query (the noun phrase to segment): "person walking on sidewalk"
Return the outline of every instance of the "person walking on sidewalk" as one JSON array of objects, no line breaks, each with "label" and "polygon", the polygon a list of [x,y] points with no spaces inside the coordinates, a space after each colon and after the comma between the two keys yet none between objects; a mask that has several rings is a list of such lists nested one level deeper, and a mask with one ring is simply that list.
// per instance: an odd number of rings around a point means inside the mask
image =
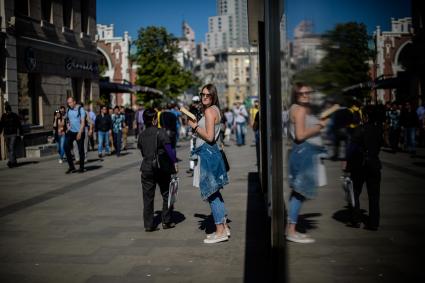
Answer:
[{"label": "person walking on sidewalk", "polygon": [[171,145],[170,139],[164,128],[159,129],[157,126],[157,112],[152,109],[146,109],[143,114],[144,124],[146,128],[139,134],[138,141],[138,148],[140,149],[143,159],[140,169],[141,173],[141,179],[143,194],[143,200],[144,206],[143,210],[144,226],[146,232],[150,232],[158,230],[154,223],[154,198],[156,186],[158,183],[163,200],[162,215],[162,225],[163,229],[175,228],[175,223],[172,222],[172,215],[173,207],[168,208],[169,186],[171,175],[178,172],[176,153]]},{"label": "person walking on sidewalk", "polygon": [[416,153],[416,130],[418,126],[418,122],[417,115],[413,109],[412,108],[410,103],[406,101],[404,109],[401,111],[400,118],[400,124],[402,128],[404,131],[404,138],[405,150],[407,150],[413,157]]},{"label": "person walking on sidewalk", "polygon": [[121,153],[121,147],[122,131],[125,126],[125,116],[120,113],[120,108],[121,107],[117,106],[114,109],[114,113],[111,118],[112,118],[112,124],[113,142],[115,149],[116,156],[119,157]]},{"label": "person walking on sidewalk", "polygon": [[101,113],[96,117],[95,124],[95,129],[98,134],[98,154],[99,158],[102,158],[103,150],[103,144],[105,144],[105,154],[110,156],[109,136],[112,130],[112,120],[108,112],[108,110],[107,106],[101,106]]},{"label": "person walking on sidewalk", "polygon": [[233,108],[234,120],[234,127],[236,130],[236,138],[237,146],[240,146],[245,145],[246,123],[247,125],[248,114],[244,105],[242,105],[241,101],[237,101],[235,107]]},{"label": "person walking on sidewalk", "polygon": [[216,232],[207,236],[203,243],[211,244],[229,240],[230,232],[227,222],[227,212],[225,207],[223,198],[220,191],[224,186],[228,184],[228,178],[224,162],[217,143],[220,134],[221,116],[217,91],[215,86],[211,84],[207,84],[202,88],[201,95],[204,116],[197,122],[189,119],[188,123],[193,128],[193,133],[197,134],[196,146],[193,152],[198,155],[198,162],[194,171],[194,175],[193,184],[200,189],[202,199],[209,202],[216,227]]},{"label": "person walking on sidewalk", "polygon": [[73,147],[73,142],[76,141],[77,143],[80,161],[79,164],[79,173],[83,173],[85,171],[84,166],[85,154],[84,149],[85,129],[86,113],[82,106],[77,104],[73,97],[69,97],[67,100],[68,109],[67,112],[67,131],[65,135],[65,152],[67,160],[69,167],[66,172],[67,174],[75,172],[75,168],[72,156],[71,151]]},{"label": "person walking on sidewalk", "polygon": [[10,168],[17,166],[16,151],[16,144],[18,136],[23,136],[23,131],[19,116],[13,112],[11,106],[6,102],[5,109],[6,113],[3,114],[0,121],[0,134],[3,133],[6,141],[6,145],[8,150],[8,159],[7,166]]},{"label": "person walking on sidewalk", "polygon": [[[84,146],[84,162],[87,162],[88,158],[89,140],[93,135],[94,128],[94,124],[93,120],[91,120],[89,113],[84,107],[85,107],[83,103],[84,102],[80,102],[81,111],[85,112],[85,123],[84,134],[85,132],[83,144]],[[75,140],[74,144],[73,151],[76,162],[78,165],[80,161],[80,157],[77,143]]]},{"label": "person walking on sidewalk", "polygon": [[293,242],[300,243],[312,243],[316,240],[305,234],[302,234],[296,231],[296,227],[300,210],[303,203],[306,199],[313,199],[317,193],[317,175],[315,172],[317,164],[315,162],[317,155],[323,152],[322,140],[320,136],[321,130],[327,125],[327,120],[319,120],[310,113],[310,95],[313,91],[311,87],[302,83],[297,83],[294,87],[292,95],[292,99],[293,103],[289,110],[289,133],[292,140],[292,148],[289,158],[289,184],[292,190],[289,200],[288,225],[286,239]]},{"label": "person walking on sidewalk", "polygon": [[56,109],[55,113],[53,125],[55,135],[55,139],[57,143],[58,152],[59,156],[59,163],[62,165],[65,154],[64,146],[65,142],[65,130],[66,132],[65,125],[65,119],[62,115],[61,111]]},{"label": "person walking on sidewalk", "polygon": [[375,106],[366,106],[364,113],[364,125],[357,128],[353,133],[351,142],[348,147],[347,154],[347,167],[346,171],[350,173],[353,184],[355,206],[351,208],[351,218],[348,225],[355,228],[359,228],[361,219],[360,204],[360,195],[362,191],[363,184],[366,183],[369,202],[369,219],[365,225],[365,229],[373,230],[377,230],[379,226],[380,212],[379,204],[380,194],[381,167],[381,162],[379,158],[380,149],[383,143],[383,133],[382,124],[379,120]]}]

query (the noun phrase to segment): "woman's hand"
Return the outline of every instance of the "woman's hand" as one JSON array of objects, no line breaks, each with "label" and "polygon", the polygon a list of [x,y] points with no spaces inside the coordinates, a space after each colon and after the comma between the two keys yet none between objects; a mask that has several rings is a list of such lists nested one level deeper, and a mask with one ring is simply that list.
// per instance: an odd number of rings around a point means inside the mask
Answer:
[{"label": "woman's hand", "polygon": [[198,124],[196,120],[194,120],[188,119],[188,123],[191,128],[193,129],[198,126]]},{"label": "woman's hand", "polygon": [[329,121],[329,119],[327,118],[325,119],[321,119],[318,124],[320,127],[321,128],[325,128],[327,125]]}]

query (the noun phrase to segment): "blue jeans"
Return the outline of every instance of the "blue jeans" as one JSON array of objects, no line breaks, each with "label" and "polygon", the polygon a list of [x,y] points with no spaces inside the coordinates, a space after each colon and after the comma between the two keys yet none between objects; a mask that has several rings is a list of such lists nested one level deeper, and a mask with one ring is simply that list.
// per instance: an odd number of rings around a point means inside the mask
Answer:
[{"label": "blue jeans", "polygon": [[416,128],[412,127],[413,128],[408,127],[410,128],[405,128],[405,133],[406,149],[410,152],[414,152],[416,149],[415,144],[416,132]]},{"label": "blue jeans", "polygon": [[288,219],[290,224],[296,224],[297,222],[302,203],[304,202],[305,198],[306,197],[304,197],[298,193],[294,192],[292,192],[292,193],[289,200],[289,208]]},{"label": "blue jeans", "polygon": [[108,155],[110,153],[109,138],[109,132],[107,131],[98,131],[98,153],[101,154],[102,154],[103,148],[103,143],[105,143],[105,151]]},{"label": "blue jeans", "polygon": [[58,139],[57,142],[58,153],[60,157],[60,159],[63,159],[65,154],[64,143],[65,145],[65,134],[61,135],[58,135],[57,138]]},{"label": "blue jeans", "polygon": [[113,132],[113,141],[115,149],[116,155],[119,156],[120,156],[121,147],[121,143],[122,131],[117,131],[119,132]]},{"label": "blue jeans", "polygon": [[218,191],[208,197],[208,201],[210,205],[215,224],[217,225],[220,224],[224,224],[226,220],[227,213],[224,205],[224,201],[220,192]]},{"label": "blue jeans", "polygon": [[246,123],[244,122],[242,123],[236,123],[236,137],[237,145],[244,145],[245,143],[245,139]]}]

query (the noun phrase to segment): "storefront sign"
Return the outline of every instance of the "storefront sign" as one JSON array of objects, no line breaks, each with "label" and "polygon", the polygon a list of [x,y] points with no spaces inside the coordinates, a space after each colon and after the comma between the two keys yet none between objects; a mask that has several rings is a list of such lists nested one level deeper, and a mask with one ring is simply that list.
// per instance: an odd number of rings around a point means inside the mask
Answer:
[{"label": "storefront sign", "polygon": [[68,57],[65,60],[65,69],[69,71],[76,70],[88,71],[97,74],[98,72],[98,64],[93,62],[94,63],[89,63],[85,61],[83,62],[77,62],[76,58]]}]

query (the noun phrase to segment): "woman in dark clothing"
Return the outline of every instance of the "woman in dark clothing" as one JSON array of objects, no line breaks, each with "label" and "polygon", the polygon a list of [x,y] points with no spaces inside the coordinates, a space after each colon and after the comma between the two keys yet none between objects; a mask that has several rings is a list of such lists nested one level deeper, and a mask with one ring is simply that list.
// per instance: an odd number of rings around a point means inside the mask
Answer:
[{"label": "woman in dark clothing", "polygon": [[351,175],[353,186],[355,201],[355,205],[352,209],[352,217],[349,226],[357,228],[360,227],[361,216],[360,209],[360,195],[362,191],[363,184],[366,183],[369,202],[369,219],[365,224],[365,229],[373,230],[377,230],[379,226],[380,212],[379,200],[380,198],[381,162],[379,158],[379,154],[383,141],[383,132],[382,125],[379,121],[378,114],[374,106],[368,106],[364,111],[364,125],[357,127],[353,133],[351,142],[348,147],[347,154],[347,170]]},{"label": "woman in dark clothing", "polygon": [[143,159],[141,166],[141,178],[143,193],[143,200],[144,206],[143,213],[145,232],[151,232],[157,230],[153,223],[154,213],[154,198],[156,185],[159,185],[161,194],[163,199],[162,220],[162,225],[163,229],[175,228],[175,223],[172,222],[172,213],[173,207],[168,208],[169,186],[171,175],[178,172],[176,154],[171,145],[170,139],[164,129],[157,129],[157,112],[152,109],[146,109],[143,114],[143,118],[146,128],[139,136],[138,143],[138,147],[141,151]]}]

